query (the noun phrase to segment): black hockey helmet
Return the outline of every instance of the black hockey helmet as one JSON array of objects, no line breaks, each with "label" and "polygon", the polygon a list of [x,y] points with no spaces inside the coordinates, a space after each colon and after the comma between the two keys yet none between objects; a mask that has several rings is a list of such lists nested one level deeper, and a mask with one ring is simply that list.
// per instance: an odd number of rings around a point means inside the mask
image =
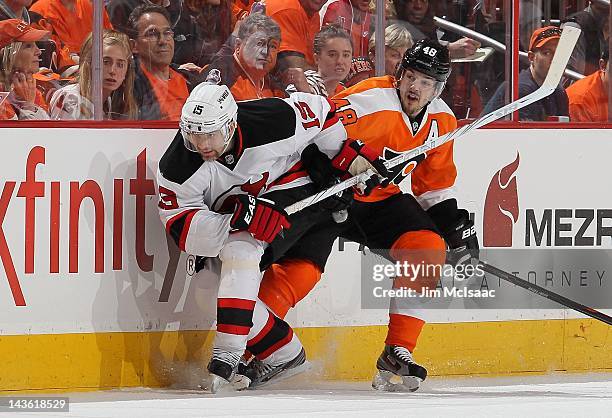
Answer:
[{"label": "black hockey helmet", "polygon": [[437,40],[429,39],[423,39],[418,41],[410,48],[405,53],[396,71],[396,79],[400,80],[405,70],[409,68],[420,72],[435,79],[437,81],[445,83],[450,75],[451,69],[450,53],[447,47],[440,44]]}]

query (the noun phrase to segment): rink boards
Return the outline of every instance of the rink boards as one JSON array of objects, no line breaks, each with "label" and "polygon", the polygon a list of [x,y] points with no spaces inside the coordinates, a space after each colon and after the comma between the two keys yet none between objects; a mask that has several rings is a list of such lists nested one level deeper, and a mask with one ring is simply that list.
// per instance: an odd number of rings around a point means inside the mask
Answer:
[{"label": "rink boards", "polygon": [[[4,360],[0,380],[0,391],[14,390],[99,388],[180,384],[194,378],[207,359],[214,321],[216,280],[193,276],[193,258],[181,255],[166,237],[157,214],[154,182],[157,161],[174,135],[174,130],[132,129],[2,129],[0,220],[0,304],[0,354]],[[488,248],[540,249],[561,246],[592,250],[610,249],[612,197],[609,164],[612,147],[609,130],[562,130],[481,130],[455,144],[460,205],[472,212],[481,244]],[[612,368],[612,348],[607,326],[562,309],[494,309],[478,310],[458,308],[426,311],[428,321],[415,356],[435,375],[538,373],[559,370],[603,370]],[[353,243],[337,244],[325,274],[317,288],[287,318],[300,334],[312,361],[326,379],[369,379],[386,333],[387,312],[383,309],[361,309],[362,276],[359,248]],[[597,272],[612,281],[612,272],[599,265]],[[593,286],[595,272],[588,273],[584,283]]]}]

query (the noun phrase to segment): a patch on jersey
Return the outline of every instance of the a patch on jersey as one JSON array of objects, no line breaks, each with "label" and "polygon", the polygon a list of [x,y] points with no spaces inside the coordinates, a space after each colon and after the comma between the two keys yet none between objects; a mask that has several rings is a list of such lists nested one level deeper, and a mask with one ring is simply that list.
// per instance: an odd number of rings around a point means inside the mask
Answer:
[{"label": "a patch on jersey", "polygon": [[[399,185],[406,177],[408,177],[421,161],[422,161],[426,158],[426,154],[423,153],[409,160],[404,163],[391,168],[389,170],[392,174],[391,184]],[[387,161],[407,153],[398,152],[389,148],[385,147],[383,151],[383,158]]]},{"label": "a patch on jersey", "polygon": [[438,122],[436,119],[432,119],[429,129],[428,136],[426,140],[427,141],[434,139],[436,139],[439,137],[439,133]]},{"label": "a patch on jersey", "polygon": [[269,173],[265,172],[259,180],[251,184],[252,177],[247,180],[244,184],[240,186],[241,190],[245,192],[254,196],[258,196],[265,188],[269,177]]}]

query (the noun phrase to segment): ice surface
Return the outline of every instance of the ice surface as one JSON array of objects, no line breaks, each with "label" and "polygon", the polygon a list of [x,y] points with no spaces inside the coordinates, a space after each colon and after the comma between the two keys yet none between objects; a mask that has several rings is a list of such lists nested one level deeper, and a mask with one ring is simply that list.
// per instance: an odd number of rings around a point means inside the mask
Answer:
[{"label": "ice surface", "polygon": [[12,416],[46,418],[57,417],[84,418],[103,417],[136,418],[179,417],[184,418],[216,416],[233,417],[273,416],[278,417],[419,417],[423,416],[478,417],[612,417],[612,374],[570,374],[561,373],[543,376],[526,376],[495,378],[433,378],[426,381],[417,393],[379,393],[371,389],[368,382],[315,382],[302,375],[256,391],[211,395],[194,390],[154,389],[143,388],[62,395],[70,397],[70,412],[62,414],[51,413],[19,414]]}]

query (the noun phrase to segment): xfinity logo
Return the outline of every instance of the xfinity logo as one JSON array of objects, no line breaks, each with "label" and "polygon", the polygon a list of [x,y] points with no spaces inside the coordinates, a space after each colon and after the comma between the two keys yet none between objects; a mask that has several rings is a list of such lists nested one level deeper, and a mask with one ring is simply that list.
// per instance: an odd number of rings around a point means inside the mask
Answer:
[{"label": "xfinity logo", "polygon": [[[24,165],[25,179],[4,179],[0,199],[0,260],[15,306],[26,306],[26,297],[23,293],[21,283],[28,275],[43,274],[59,277],[63,274],[78,274],[84,270],[96,273],[125,270],[124,260],[127,252],[134,256],[141,271],[148,272],[153,270],[154,255],[146,252],[147,201],[156,194],[154,180],[147,177],[146,148],[136,157],[134,178],[109,178],[102,181],[91,179],[83,181],[61,181],[53,179],[43,181],[37,178],[37,166],[45,167],[47,149],[38,145],[31,149]],[[168,239],[169,260],[159,301],[167,301],[180,254],[173,241]],[[93,239],[95,250],[92,266],[80,266],[80,241]],[[93,207],[93,223],[90,231],[82,231],[80,224],[81,209],[88,201]],[[19,248],[16,243],[9,240],[3,228],[10,223],[22,228],[24,247]],[[25,199],[24,211],[19,217],[7,216],[9,207],[18,199]],[[37,233],[38,228],[48,229],[49,250],[41,248],[37,243],[40,238]],[[35,259],[43,251],[48,251],[48,266],[36,265]],[[45,214],[36,203],[47,200],[50,210]],[[129,249],[123,247],[126,237],[132,237],[134,247]],[[112,192],[105,194],[103,184],[108,181],[112,182]],[[133,216],[127,216],[129,198],[134,208]],[[23,265],[23,271],[18,271],[19,265]],[[105,230],[110,230],[111,235],[105,234]],[[60,242],[67,242],[67,246],[62,246]]]}]

